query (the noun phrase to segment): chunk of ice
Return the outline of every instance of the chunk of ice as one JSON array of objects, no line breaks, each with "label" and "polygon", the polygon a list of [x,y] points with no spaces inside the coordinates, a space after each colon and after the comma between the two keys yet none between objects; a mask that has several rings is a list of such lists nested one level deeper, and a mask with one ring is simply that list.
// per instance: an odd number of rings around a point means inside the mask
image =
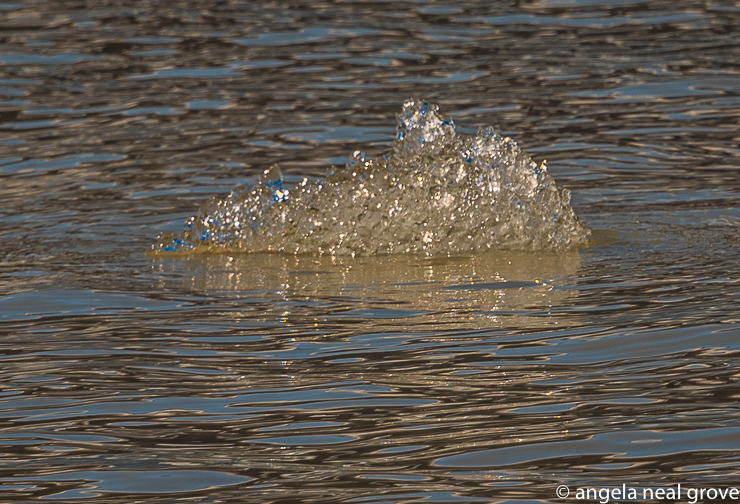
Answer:
[{"label": "chunk of ice", "polygon": [[259,183],[245,190],[234,192],[224,200],[213,199],[204,205],[197,215],[188,220],[182,233],[161,235],[152,247],[157,252],[222,251],[353,254],[381,254],[410,253],[454,255],[489,249],[560,250],[587,244],[591,231],[578,219],[570,205],[570,192],[558,187],[548,172],[545,160],[539,166],[510,137],[501,137],[492,127],[481,129],[476,136],[456,133],[454,122],[434,105],[419,99],[408,99],[398,117],[397,135],[392,151],[381,159],[369,160],[361,150],[354,152],[344,167],[334,168],[326,180],[319,182],[305,180],[290,191],[284,187],[281,169],[276,165],[265,171]]}]

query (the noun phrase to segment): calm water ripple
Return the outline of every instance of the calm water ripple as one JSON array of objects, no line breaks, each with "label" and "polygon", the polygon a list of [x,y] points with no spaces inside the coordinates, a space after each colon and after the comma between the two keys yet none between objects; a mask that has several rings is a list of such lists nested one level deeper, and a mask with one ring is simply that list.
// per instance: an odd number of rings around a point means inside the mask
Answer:
[{"label": "calm water ripple", "polygon": [[[433,1],[101,2],[0,2],[0,425],[0,502],[356,502],[574,502],[578,487],[738,487],[740,483],[740,262],[739,118],[740,114],[740,8],[729,2],[550,0],[498,3]],[[392,146],[396,112],[409,96],[426,96],[471,132],[490,124],[519,141],[538,163],[546,156],[553,178],[573,192],[573,208],[594,231],[591,248],[557,254],[500,252],[452,258],[396,257],[341,258],[258,254],[157,259],[145,255],[160,230],[174,231],[211,196],[224,197],[236,186],[255,182],[272,163],[280,163],[288,183],[321,175],[359,148],[375,159]],[[558,499],[554,489],[570,485],[571,497]]]}]

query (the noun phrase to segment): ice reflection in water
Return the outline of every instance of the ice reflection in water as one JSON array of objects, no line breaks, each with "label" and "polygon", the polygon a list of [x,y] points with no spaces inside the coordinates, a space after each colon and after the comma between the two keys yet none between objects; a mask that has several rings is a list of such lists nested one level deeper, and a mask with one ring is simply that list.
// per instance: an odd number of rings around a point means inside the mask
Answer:
[{"label": "ice reflection in water", "polygon": [[556,323],[549,310],[552,306],[565,304],[574,291],[560,287],[576,275],[580,259],[576,251],[562,253],[525,253],[501,252],[454,258],[383,257],[365,258],[329,257],[287,257],[273,254],[196,256],[178,260],[167,260],[156,267],[185,276],[188,288],[238,304],[240,299],[253,299],[257,296],[273,300],[273,305],[266,307],[265,319],[281,316],[285,322],[298,320],[318,309],[326,310],[326,315],[315,320],[359,320],[366,329],[374,319],[386,329],[391,318],[399,331],[410,324],[417,329],[426,326],[433,331],[435,324],[444,323],[448,329],[490,327],[498,325],[496,319],[506,320],[506,326],[529,330],[538,327],[545,327]]}]

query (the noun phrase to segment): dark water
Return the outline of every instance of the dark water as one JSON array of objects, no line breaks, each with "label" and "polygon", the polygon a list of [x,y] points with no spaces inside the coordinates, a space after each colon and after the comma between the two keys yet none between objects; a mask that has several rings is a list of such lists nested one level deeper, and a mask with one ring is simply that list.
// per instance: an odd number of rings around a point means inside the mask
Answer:
[{"label": "dark water", "polygon": [[[0,4],[0,498],[1,502],[390,502],[576,502],[577,487],[740,487],[740,263],[740,132],[740,8],[733,2],[548,1],[534,2],[157,2],[30,1]],[[376,157],[391,145],[399,106],[411,95],[433,100],[469,131],[491,124],[515,138],[537,161],[546,157],[555,180],[572,190],[574,209],[595,232],[592,248],[564,253],[493,253],[454,258],[348,258],[245,255],[158,259],[145,255],[160,230],[176,230],[210,195],[223,196],[278,161],[289,179],[320,175],[359,148]],[[570,485],[570,498],[557,499],[555,488]]]}]

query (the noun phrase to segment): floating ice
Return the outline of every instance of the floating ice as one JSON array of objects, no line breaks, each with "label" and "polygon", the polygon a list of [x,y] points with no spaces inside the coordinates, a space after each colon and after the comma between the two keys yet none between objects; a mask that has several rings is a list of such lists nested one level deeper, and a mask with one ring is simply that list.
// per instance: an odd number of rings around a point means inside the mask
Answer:
[{"label": "floating ice", "polygon": [[382,254],[411,253],[452,255],[490,249],[529,250],[560,250],[586,244],[591,231],[578,219],[570,205],[570,192],[558,187],[547,171],[547,163],[536,164],[510,137],[502,137],[489,126],[474,135],[457,134],[451,118],[438,112],[438,107],[417,99],[406,100],[398,120],[397,136],[392,151],[380,159],[368,160],[362,152],[354,152],[345,166],[336,168],[322,181],[305,180],[290,189],[286,188],[280,168],[274,164],[253,187],[235,190],[224,200],[212,199],[187,221],[182,234],[162,234],[152,247],[156,252],[223,251],[352,254]]}]

